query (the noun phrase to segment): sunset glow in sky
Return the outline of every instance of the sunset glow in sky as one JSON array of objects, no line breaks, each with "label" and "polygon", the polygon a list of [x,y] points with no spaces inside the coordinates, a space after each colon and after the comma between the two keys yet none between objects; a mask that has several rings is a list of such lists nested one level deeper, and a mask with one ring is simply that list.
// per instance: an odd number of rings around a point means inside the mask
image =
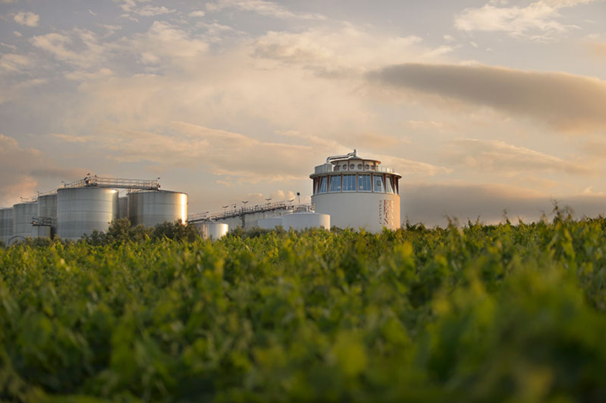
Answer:
[{"label": "sunset glow in sky", "polygon": [[552,200],[571,206],[578,216],[606,214],[606,0],[281,0],[57,0],[0,0],[0,208],[81,178],[88,172],[102,176],[150,179],[161,177],[163,188],[189,193],[190,213],[221,210],[222,205],[284,200],[301,191],[302,201],[309,200],[312,185],[308,175],[330,155],[345,154],[356,148],[361,157],[378,159],[404,176],[401,182],[402,218],[431,225],[444,224],[446,216],[497,223],[506,209],[510,219],[535,220],[552,209]]}]

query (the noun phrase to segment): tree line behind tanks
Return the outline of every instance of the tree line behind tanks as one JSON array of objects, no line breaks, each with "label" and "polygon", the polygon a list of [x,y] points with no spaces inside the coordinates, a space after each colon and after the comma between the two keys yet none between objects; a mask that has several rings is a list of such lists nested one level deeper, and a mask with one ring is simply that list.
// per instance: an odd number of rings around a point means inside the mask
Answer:
[{"label": "tree line behind tanks", "polygon": [[180,226],[163,229],[174,237],[117,222],[106,232],[77,243],[51,242],[44,246],[27,243],[0,249],[0,401],[97,402],[297,401],[532,402],[605,402],[606,396],[606,218],[575,220],[557,210],[551,222],[487,225],[468,222],[467,226],[429,229],[419,225],[379,234],[334,230],[236,232],[214,242],[189,237]]}]

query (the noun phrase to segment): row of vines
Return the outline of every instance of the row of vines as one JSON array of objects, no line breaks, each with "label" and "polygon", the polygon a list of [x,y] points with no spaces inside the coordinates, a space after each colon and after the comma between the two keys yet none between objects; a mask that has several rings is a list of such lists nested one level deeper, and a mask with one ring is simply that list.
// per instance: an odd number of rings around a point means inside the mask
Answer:
[{"label": "row of vines", "polygon": [[313,230],[302,232],[237,233],[219,241],[155,239],[146,236],[134,241],[24,243],[0,250],[0,401],[81,402],[265,402],[269,401],[402,402],[606,402],[606,218],[573,221],[558,215],[552,222],[490,226],[470,223],[463,228],[427,229],[419,225],[377,235],[362,232]]}]

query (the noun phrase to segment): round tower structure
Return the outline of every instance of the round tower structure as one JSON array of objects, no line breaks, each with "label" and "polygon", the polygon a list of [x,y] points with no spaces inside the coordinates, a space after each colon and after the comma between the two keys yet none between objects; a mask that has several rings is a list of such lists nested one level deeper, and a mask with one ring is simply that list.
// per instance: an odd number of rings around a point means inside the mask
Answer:
[{"label": "round tower structure", "polygon": [[331,225],[341,228],[363,229],[375,233],[381,232],[385,228],[393,230],[400,228],[400,209],[399,180],[401,176],[392,169],[381,166],[381,161],[359,157],[355,151],[346,155],[328,157],[325,163],[315,167],[315,172],[309,176],[313,182],[312,204],[316,212],[330,215]]}]

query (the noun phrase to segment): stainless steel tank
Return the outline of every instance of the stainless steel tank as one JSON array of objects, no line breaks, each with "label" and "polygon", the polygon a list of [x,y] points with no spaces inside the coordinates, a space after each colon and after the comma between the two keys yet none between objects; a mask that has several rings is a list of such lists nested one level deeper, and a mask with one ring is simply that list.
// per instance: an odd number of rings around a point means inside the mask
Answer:
[{"label": "stainless steel tank", "polygon": [[38,206],[37,202],[28,202],[26,203],[21,203],[13,205],[13,236],[19,236],[24,238],[32,236],[32,222],[38,213]]},{"label": "stainless steel tank", "polygon": [[38,197],[38,218],[50,219],[50,226],[51,238],[57,231],[57,194],[51,194],[49,195],[43,195]]},{"label": "stainless steel tank", "polygon": [[217,240],[221,238],[227,234],[229,230],[228,224],[222,223],[212,222],[208,222],[199,222],[195,224],[199,231],[202,238],[206,240],[208,239],[213,240]]},{"label": "stainless steel tank", "polygon": [[185,193],[166,191],[141,191],[128,193],[128,216],[132,225],[142,224],[149,227],[166,222],[174,222],[180,220],[185,223],[187,219],[188,209],[188,197]]},{"label": "stainless steel tank", "polygon": [[64,188],[58,190],[57,205],[57,232],[58,236],[64,239],[76,240],[81,238],[85,234],[90,235],[94,230],[103,231],[107,231],[111,222],[118,218],[118,191],[114,189],[87,187],[82,188]]},{"label": "stainless steel tank", "polygon": [[34,238],[51,238],[51,227],[49,226],[33,226],[32,229],[31,237]]},{"label": "stainless steel tank", "polygon": [[52,194],[48,195],[38,196],[38,210],[37,217],[50,218],[55,223],[57,219],[57,194]]},{"label": "stainless steel tank", "polygon": [[119,206],[119,210],[118,217],[120,219],[129,217],[128,216],[128,197],[119,197],[118,202]]},{"label": "stainless steel tank", "polygon": [[13,234],[13,208],[4,208],[0,210],[0,240],[6,245],[8,245],[8,241],[12,238]]},{"label": "stainless steel tank", "polygon": [[32,222],[38,214],[38,203],[34,202],[30,203],[18,203],[13,206],[13,236],[19,236],[25,238],[32,236]]}]

